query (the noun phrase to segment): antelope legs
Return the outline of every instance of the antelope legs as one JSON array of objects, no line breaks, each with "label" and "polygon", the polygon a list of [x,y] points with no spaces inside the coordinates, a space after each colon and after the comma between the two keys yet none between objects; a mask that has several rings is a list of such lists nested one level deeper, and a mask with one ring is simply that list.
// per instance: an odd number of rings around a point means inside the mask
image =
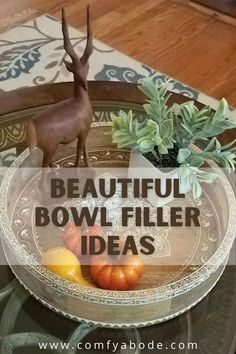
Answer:
[{"label": "antelope legs", "polygon": [[53,164],[52,163],[52,157],[54,154],[54,152],[48,152],[44,151],[42,166],[42,174],[41,179],[39,185],[39,187],[43,189],[47,189],[47,183],[48,167],[52,168]]},{"label": "antelope legs", "polygon": [[79,167],[81,156],[83,151],[83,157],[85,165],[85,167],[89,167],[89,157],[87,149],[86,140],[82,139],[79,135],[77,143],[77,152],[75,164],[75,167]]},{"label": "antelope legs", "polygon": [[84,143],[84,142],[79,135],[77,142],[77,152],[76,156],[75,167],[79,167],[80,159],[82,154]]},{"label": "antelope legs", "polygon": [[86,141],[83,146],[83,152],[84,162],[86,167],[90,167],[90,162],[88,153],[87,148],[87,146]]}]

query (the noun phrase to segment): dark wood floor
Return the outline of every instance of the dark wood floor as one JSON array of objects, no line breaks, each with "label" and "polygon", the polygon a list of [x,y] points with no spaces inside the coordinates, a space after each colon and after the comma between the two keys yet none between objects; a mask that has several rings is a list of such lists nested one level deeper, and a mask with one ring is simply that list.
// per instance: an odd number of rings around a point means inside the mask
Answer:
[{"label": "dark wood floor", "polygon": [[94,29],[94,36],[109,45],[144,63],[210,95],[216,98],[225,97],[231,105],[236,106],[236,26],[221,22],[215,15],[200,12],[188,5],[189,0],[54,0],[0,0],[0,31],[5,31],[34,17],[47,13],[60,18],[63,5],[66,9],[69,24],[81,30],[85,30],[85,6],[89,2],[92,6]]},{"label": "dark wood floor", "polygon": [[234,0],[191,0],[204,6],[209,7],[213,9],[221,12],[236,18],[236,1]]}]

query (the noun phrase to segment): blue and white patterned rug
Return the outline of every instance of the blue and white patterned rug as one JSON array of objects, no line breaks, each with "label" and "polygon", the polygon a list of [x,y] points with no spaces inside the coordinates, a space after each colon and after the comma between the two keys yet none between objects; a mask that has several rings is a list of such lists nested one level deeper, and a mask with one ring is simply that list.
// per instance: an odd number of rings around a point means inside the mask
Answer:
[{"label": "blue and white patterned rug", "polygon": [[[8,91],[23,87],[35,86],[50,83],[65,81],[72,81],[72,76],[67,71],[63,63],[65,57],[60,22],[47,14],[39,17],[0,35],[0,91]],[[133,82],[137,82],[140,78],[147,77],[151,77],[155,80],[160,79],[165,79],[167,76],[115,50],[99,41],[94,40],[94,52],[90,60],[90,67],[89,80],[107,80]],[[218,101],[171,78],[169,89],[195,99],[216,109]],[[73,45],[78,52],[82,52],[86,41],[85,35],[81,32],[73,28],[70,28],[70,34]],[[1,157],[5,159],[4,165],[9,165],[14,155],[9,154]]]},{"label": "blue and white patterned rug", "polygon": [[[71,81],[72,77],[63,64],[63,58],[65,58],[60,22],[48,15],[43,15],[18,27],[14,28],[7,32],[0,35],[0,89],[4,91],[13,90],[22,87],[40,85],[47,83],[66,81]],[[166,75],[154,70],[115,50],[99,41],[94,40],[94,52],[90,60],[90,67],[89,80],[106,80],[135,82],[139,79],[145,77],[152,77],[155,79],[164,79]],[[173,79],[170,83],[170,89],[174,91],[179,92],[192,98],[197,99],[203,103],[216,107],[217,101]],[[78,51],[78,53],[83,51],[86,38],[83,33],[73,28],[70,28],[70,34],[73,45]]]}]

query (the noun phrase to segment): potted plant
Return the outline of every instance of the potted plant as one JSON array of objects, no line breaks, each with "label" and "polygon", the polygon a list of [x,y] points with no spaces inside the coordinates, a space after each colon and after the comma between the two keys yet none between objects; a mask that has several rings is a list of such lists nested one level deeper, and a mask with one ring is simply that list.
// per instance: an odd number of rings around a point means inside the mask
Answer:
[{"label": "potted plant", "polygon": [[[228,129],[236,128],[236,122],[228,117],[229,110],[227,102],[224,98],[219,102],[219,106],[215,113],[208,105],[199,110],[192,100],[180,105],[176,104],[168,107],[168,101],[171,94],[167,91],[168,82],[154,82],[150,79],[146,78],[139,81],[139,88],[147,97],[147,103],[143,105],[145,113],[142,119],[135,117],[132,111],[126,112],[120,111],[118,115],[112,117],[112,136],[113,142],[120,148],[131,148],[130,167],[129,176],[133,178],[132,168],[137,168],[135,177],[143,177],[143,167],[149,168],[148,176],[152,178],[179,178],[181,189],[184,193],[191,189],[193,194],[194,199],[198,199],[202,194],[201,182],[212,183],[217,176],[217,174],[201,169],[208,159],[217,163],[220,167],[234,170],[235,164],[235,156],[236,149],[235,140],[226,145],[222,146],[216,136]],[[203,150],[197,149],[193,145],[202,141],[207,141],[207,145]],[[157,206],[160,205],[160,200],[154,199],[152,195],[149,201]],[[161,172],[161,168],[168,168],[168,173]],[[162,204],[169,202],[170,198],[161,202]]]}]

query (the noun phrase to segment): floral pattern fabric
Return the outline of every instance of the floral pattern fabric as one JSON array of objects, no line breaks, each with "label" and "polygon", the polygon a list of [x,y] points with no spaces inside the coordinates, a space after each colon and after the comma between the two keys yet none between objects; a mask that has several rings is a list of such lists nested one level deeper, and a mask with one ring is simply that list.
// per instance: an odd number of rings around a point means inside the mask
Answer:
[{"label": "floral pattern fabric", "polygon": [[[8,91],[23,87],[40,85],[50,83],[65,81],[71,81],[72,77],[63,64],[63,60],[66,56],[63,46],[60,21],[48,15],[44,15],[39,17],[0,35],[0,90]],[[151,77],[155,80],[160,79],[165,79],[167,76],[146,66],[106,45],[100,41],[94,40],[94,52],[90,60],[90,65],[89,80],[107,80],[133,82],[137,82],[140,78],[147,77]],[[217,104],[216,100],[205,95],[171,78],[169,85],[171,90],[182,94],[210,105],[215,108]],[[81,32],[71,27],[69,31],[73,45],[78,53],[82,53],[86,42],[86,36]]]}]

